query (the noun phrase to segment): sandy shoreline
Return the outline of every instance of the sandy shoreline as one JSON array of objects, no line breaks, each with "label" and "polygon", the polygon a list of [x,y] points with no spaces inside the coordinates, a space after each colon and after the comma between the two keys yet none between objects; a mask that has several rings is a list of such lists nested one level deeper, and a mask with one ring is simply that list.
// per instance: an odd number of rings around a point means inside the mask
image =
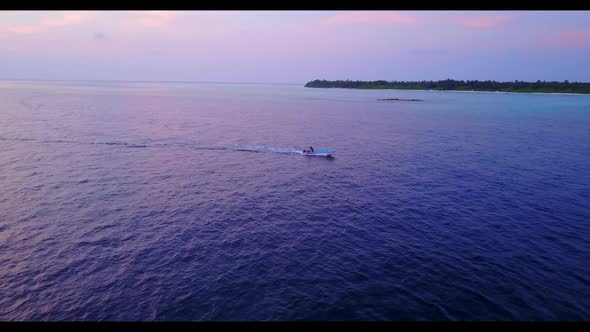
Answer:
[{"label": "sandy shoreline", "polygon": [[571,95],[590,96],[590,94],[576,93],[565,93],[537,92],[519,92],[497,91],[485,91],[463,90],[444,90],[446,91],[438,90],[415,90],[418,91],[429,91],[446,92],[450,92],[473,93],[481,93],[504,94],[529,94],[552,95]]}]

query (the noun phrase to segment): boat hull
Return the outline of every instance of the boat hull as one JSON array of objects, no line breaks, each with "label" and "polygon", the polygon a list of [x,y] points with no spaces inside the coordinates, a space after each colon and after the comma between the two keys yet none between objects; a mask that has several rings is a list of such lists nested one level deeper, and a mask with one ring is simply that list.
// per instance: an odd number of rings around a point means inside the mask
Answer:
[{"label": "boat hull", "polygon": [[304,152],[303,155],[309,156],[328,157],[333,157],[336,151],[334,150],[317,150],[313,152]]}]

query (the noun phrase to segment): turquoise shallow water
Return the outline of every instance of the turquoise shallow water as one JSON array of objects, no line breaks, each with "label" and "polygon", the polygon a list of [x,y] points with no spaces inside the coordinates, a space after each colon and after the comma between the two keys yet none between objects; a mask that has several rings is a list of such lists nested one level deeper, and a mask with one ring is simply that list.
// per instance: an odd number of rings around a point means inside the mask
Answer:
[{"label": "turquoise shallow water", "polygon": [[[2,82],[0,89],[0,320],[588,320],[590,316],[590,96],[378,90],[309,89],[294,85],[80,82]],[[338,151],[334,158],[306,158],[300,151],[309,146]],[[383,102],[381,98],[419,98],[425,102]]]}]

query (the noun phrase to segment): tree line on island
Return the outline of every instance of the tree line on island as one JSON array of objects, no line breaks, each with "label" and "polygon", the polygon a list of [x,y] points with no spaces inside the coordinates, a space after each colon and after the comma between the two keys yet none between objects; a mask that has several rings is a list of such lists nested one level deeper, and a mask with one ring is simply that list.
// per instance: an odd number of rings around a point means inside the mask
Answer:
[{"label": "tree line on island", "polygon": [[338,80],[334,81],[322,80],[316,80],[306,83],[304,87],[313,88],[337,88],[360,89],[403,89],[416,90],[483,91],[514,92],[529,93],[537,92],[544,93],[575,93],[590,94],[590,83],[572,82],[567,81],[561,82],[553,81],[549,82],[537,80],[537,82],[525,82],[516,80],[513,82],[479,81],[463,81],[449,79],[438,81],[386,81],[382,80],[374,81],[366,81]]}]

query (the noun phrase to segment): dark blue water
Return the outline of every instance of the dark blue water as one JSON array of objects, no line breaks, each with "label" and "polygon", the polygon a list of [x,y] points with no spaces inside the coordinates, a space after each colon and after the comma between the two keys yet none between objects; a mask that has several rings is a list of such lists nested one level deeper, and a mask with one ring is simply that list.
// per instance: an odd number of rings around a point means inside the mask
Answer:
[{"label": "dark blue water", "polygon": [[[52,82],[4,82],[0,84],[0,320],[535,320],[590,320],[590,96],[558,95],[309,89],[292,85]],[[303,156],[298,152],[308,146],[338,150],[334,159]],[[378,102],[377,98],[422,98],[425,102]]]}]

